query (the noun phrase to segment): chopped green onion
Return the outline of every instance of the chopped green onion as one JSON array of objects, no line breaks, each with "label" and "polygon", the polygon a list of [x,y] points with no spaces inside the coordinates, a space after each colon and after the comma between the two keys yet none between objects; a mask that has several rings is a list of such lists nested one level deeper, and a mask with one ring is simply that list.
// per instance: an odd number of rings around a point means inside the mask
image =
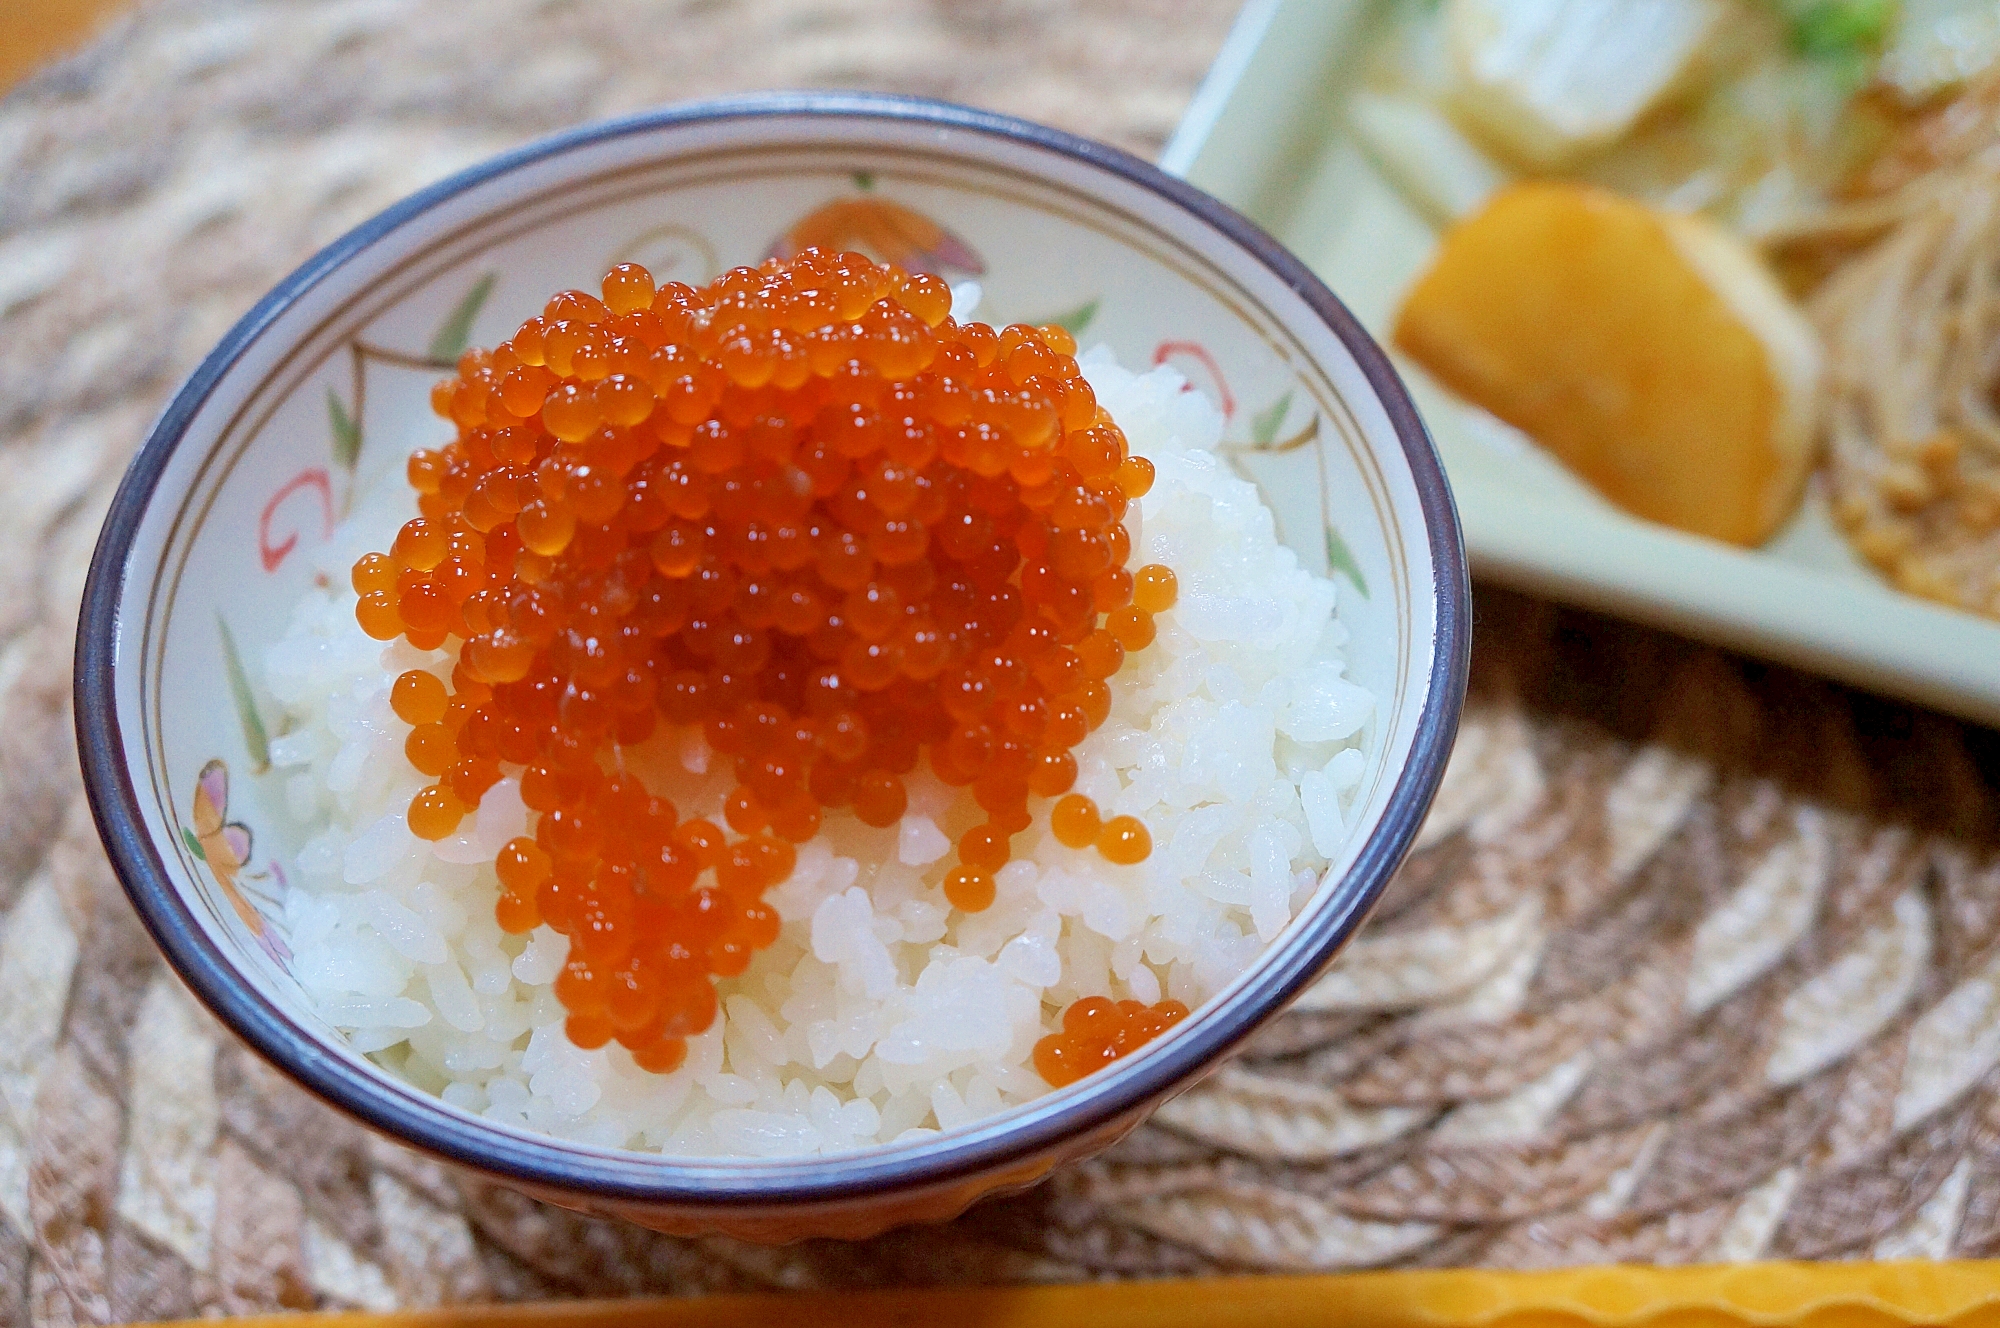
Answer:
[{"label": "chopped green onion", "polygon": [[1789,39],[1795,50],[1812,57],[1849,57],[1881,47],[1897,18],[1898,0],[1782,0],[1781,9],[1787,19]]}]

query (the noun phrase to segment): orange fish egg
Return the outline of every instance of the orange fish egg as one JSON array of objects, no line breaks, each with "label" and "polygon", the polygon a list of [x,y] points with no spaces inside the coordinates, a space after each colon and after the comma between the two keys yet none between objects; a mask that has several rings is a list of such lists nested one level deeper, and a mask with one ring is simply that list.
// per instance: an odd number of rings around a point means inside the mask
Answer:
[{"label": "orange fish egg", "polygon": [[1032,1051],[1032,1062],[1038,1074],[1053,1087],[1060,1088],[1109,1063],[1136,1050],[1187,1017],[1190,1009],[1182,1002],[1168,999],[1149,1006],[1135,1000],[1114,1001],[1101,995],[1078,999],[1064,1011],[1061,1030],[1040,1039]]},{"label": "orange fish egg", "polygon": [[[410,831],[431,841],[452,835],[499,778],[516,774],[534,829],[498,851],[496,919],[511,934],[547,925],[568,938],[571,953],[555,987],[578,1047],[621,1044],[644,1069],[666,1074],[716,1016],[715,978],[738,975],[783,927],[765,898],[833,809],[886,829],[908,811],[906,777],[924,760],[945,784],[968,790],[986,818],[961,836],[942,893],[954,910],[988,909],[1034,798],[1055,798],[1055,837],[1128,865],[1151,851],[1146,827],[1069,792],[1079,775],[1073,749],[1109,716],[1112,679],[1129,653],[1146,649],[1177,585],[1158,564],[1130,572],[1126,510],[1153,477],[1084,382],[1063,329],[955,323],[944,282],[854,255],[813,250],[730,271],[699,289],[620,263],[594,293],[563,291],[493,351],[469,351],[431,398],[455,439],[412,455],[406,472],[422,513],[353,567],[357,620],[371,637],[454,651],[450,684],[426,669],[402,672],[390,693],[411,765],[430,781],[408,805]],[[697,727],[736,780],[717,823],[690,820],[624,770],[619,753],[666,726]]]}]

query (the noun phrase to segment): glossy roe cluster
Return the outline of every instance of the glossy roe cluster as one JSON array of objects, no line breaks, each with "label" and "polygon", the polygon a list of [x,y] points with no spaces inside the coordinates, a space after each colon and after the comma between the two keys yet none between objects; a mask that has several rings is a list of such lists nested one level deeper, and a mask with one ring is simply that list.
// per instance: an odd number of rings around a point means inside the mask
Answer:
[{"label": "glossy roe cluster", "polygon": [[[943,893],[960,910],[985,909],[1033,798],[1065,795],[1078,775],[1072,749],[1108,715],[1111,678],[1177,593],[1173,572],[1156,564],[1130,572],[1126,508],[1153,480],[1080,374],[1063,329],[954,323],[946,284],[851,254],[808,253],[728,272],[704,288],[656,283],[636,264],[613,268],[597,295],[565,291],[494,351],[470,351],[432,397],[458,437],[408,462],[422,515],[354,567],[358,621],[371,636],[428,649],[459,641],[450,687],[422,670],[402,675],[391,694],[415,768],[434,779],[409,804],[410,830],[433,841],[451,834],[504,770],[516,768],[537,828],[499,851],[499,924],[517,934],[544,922],[570,939],[570,958],[556,985],[572,1042],[589,1049],[616,1038],[648,1069],[670,1071],[716,1012],[711,977],[736,975],[779,931],[763,892],[785,878],[828,807],[886,828],[906,812],[904,778],[924,757],[945,784],[969,788],[988,819],[963,835]],[[738,779],[721,825],[688,819],[626,771],[619,753],[665,725],[698,726]],[[1085,842],[1119,863],[1144,859],[1151,837],[1129,816],[1096,825]]]},{"label": "glossy roe cluster", "polygon": [[1167,999],[1149,1006],[1137,1000],[1113,1001],[1100,995],[1078,999],[1063,1014],[1061,1030],[1037,1041],[1031,1057],[1037,1073],[1053,1087],[1060,1088],[1137,1049],[1186,1017],[1190,1011],[1183,1002]]}]

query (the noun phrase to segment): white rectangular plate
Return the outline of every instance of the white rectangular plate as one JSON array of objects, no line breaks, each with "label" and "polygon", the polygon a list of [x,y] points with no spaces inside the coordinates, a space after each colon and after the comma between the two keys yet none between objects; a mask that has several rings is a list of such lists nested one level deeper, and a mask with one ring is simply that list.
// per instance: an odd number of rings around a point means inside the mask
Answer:
[{"label": "white rectangular plate", "polygon": [[[2000,724],[2000,624],[1899,593],[1857,560],[1829,519],[1817,476],[1799,515],[1765,547],[1746,551],[1642,521],[1612,507],[1518,433],[1446,393],[1400,356],[1397,361],[1440,449],[1459,505],[1475,573],[1487,579],[1655,624],[1986,722]],[[1352,140],[1344,119],[1350,84],[1374,20],[1387,7],[1378,0],[1250,0],[1172,141],[1161,164],[1241,210],[1294,250],[1383,340],[1403,293],[1426,263],[1438,237]]]}]

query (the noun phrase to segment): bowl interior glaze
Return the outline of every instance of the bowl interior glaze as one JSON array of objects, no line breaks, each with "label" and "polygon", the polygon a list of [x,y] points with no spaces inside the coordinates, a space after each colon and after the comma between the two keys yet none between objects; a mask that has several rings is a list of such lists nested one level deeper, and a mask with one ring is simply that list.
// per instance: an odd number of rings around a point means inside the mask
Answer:
[{"label": "bowl interior glaze", "polygon": [[[1458,532],[1435,457],[1388,363],[1311,275],[1235,215],[1124,154],[1005,118],[903,98],[793,95],[673,109],[575,132],[478,168],[399,205],[314,258],[246,317],[188,383],[148,440],[114,506],[93,572],[79,644],[78,715],[90,790],[113,860],[155,936],[195,991],[267,1057],[338,1105],[405,1139],[552,1195],[675,1205],[805,1203],[1020,1167],[1181,1087],[1318,972],[1379,892],[1409,843],[1442,769],[1463,691],[1468,612]],[[983,285],[983,321],[1068,324],[1085,347],[1104,342],[1129,366],[1170,363],[1224,409],[1231,460],[1259,485],[1299,558],[1339,581],[1351,676],[1381,697],[1349,845],[1307,906],[1254,969],[1158,1045],[1060,1093],[935,1140],[826,1161],[686,1161],[595,1149],[495,1126],[411,1088],[353,1051],[312,1011],[291,974],[280,909],[285,860],[303,839],[267,760],[275,710],[260,686],[261,663],[356,486],[398,470],[409,450],[449,438],[427,395],[462,347],[500,340],[559,287],[590,286],[616,260],[645,261],[660,279],[697,283],[783,246],[843,246]]]}]

